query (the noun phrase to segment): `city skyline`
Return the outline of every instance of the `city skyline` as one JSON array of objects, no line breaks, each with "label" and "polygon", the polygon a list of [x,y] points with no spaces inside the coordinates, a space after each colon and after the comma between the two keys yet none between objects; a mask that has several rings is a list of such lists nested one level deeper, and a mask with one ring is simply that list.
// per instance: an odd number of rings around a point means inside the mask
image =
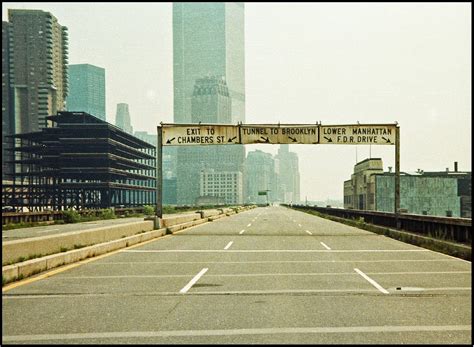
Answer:
[{"label": "city skyline", "polygon": [[[470,4],[361,4],[316,4],[245,3],[246,123],[314,123],[321,120],[325,124],[392,123],[398,120],[401,130],[401,171],[442,170],[457,160],[460,171],[471,170],[471,63]],[[109,4],[11,3],[2,3],[3,21],[8,8],[37,9],[51,12],[69,30],[69,64],[91,63],[107,69],[107,122],[114,124],[115,104],[126,101],[133,111],[132,124],[136,130],[154,133],[159,122],[173,122],[172,12],[170,3]],[[355,163],[371,156],[383,158],[384,169],[394,165],[394,149],[390,146],[321,146],[299,145],[290,147],[290,151],[297,153],[300,161],[301,185],[301,200],[343,199],[343,185]],[[256,145],[246,147],[247,152],[256,148],[275,155],[279,146]]]}]

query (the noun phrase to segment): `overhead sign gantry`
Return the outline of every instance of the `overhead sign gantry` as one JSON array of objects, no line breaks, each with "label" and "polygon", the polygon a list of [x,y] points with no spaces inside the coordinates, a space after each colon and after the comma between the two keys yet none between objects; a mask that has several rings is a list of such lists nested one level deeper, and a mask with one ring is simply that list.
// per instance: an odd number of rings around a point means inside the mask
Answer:
[{"label": "overhead sign gantry", "polygon": [[399,165],[400,155],[400,136],[398,124],[361,124],[335,125],[309,124],[239,124],[235,125],[225,124],[162,124],[157,129],[158,134],[157,159],[158,170],[157,199],[157,216],[162,219],[162,174],[161,170],[162,160],[162,146],[218,145],[247,144],[330,144],[353,145],[395,145],[395,210],[397,227],[399,227],[400,187],[400,169]]}]

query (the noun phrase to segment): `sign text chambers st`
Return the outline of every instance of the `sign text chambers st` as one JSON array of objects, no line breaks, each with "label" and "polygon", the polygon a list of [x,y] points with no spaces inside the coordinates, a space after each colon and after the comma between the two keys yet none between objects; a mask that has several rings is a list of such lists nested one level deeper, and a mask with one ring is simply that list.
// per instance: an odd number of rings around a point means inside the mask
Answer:
[{"label": "sign text chambers st", "polygon": [[164,125],[163,130],[162,143],[164,146],[169,145],[205,145],[228,144],[234,144],[239,143],[239,130],[237,126],[227,125],[176,125],[170,126]]}]

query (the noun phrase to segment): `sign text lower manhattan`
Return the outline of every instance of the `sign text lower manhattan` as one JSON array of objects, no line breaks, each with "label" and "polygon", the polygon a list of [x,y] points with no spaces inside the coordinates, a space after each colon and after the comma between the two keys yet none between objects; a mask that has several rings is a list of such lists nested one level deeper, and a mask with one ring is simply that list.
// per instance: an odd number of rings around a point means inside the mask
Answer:
[{"label": "sign text lower manhattan", "polygon": [[329,125],[320,127],[320,144],[363,144],[386,145],[394,145],[396,140],[396,125]]}]

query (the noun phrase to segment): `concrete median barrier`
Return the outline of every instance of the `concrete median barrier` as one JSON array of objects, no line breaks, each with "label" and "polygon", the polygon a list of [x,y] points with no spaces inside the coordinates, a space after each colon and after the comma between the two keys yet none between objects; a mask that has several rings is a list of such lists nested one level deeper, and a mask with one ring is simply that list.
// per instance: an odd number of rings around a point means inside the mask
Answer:
[{"label": "concrete median barrier", "polygon": [[212,209],[208,210],[203,210],[198,212],[201,214],[201,218],[206,218],[218,215],[222,213],[223,212],[217,209]]},{"label": "concrete median barrier", "polygon": [[89,258],[107,253],[136,244],[158,237],[162,236],[166,234],[166,229],[160,229],[147,232],[143,234],[134,235],[127,237],[78,249],[72,250],[22,262],[2,267],[2,273],[3,281],[7,283],[19,279],[25,278],[39,273],[48,270],[64,265],[77,262]]},{"label": "concrete median barrier", "polygon": [[153,221],[143,221],[90,229],[81,231],[76,231],[67,233],[10,241],[2,242],[2,266],[17,261],[22,258],[26,259],[43,255],[58,253],[66,249],[70,249],[92,245],[136,234],[140,232],[153,230]]},{"label": "concrete median barrier", "polygon": [[201,214],[199,213],[191,213],[187,214],[184,214],[175,216],[171,216],[163,218],[163,227],[168,227],[189,222],[196,220],[201,219]]},{"label": "concrete median barrier", "polygon": [[[152,231],[154,222],[150,220],[92,229],[61,234],[38,237],[21,240],[2,242],[2,275],[4,284],[13,281],[24,278],[64,265],[76,262],[110,252],[175,232],[236,213],[234,209],[225,208],[221,209],[207,210],[176,216],[168,216],[162,219],[163,228]],[[239,207],[244,211],[255,207]]]},{"label": "concrete median barrier", "polygon": [[180,230],[187,228],[204,223],[208,221],[208,218],[203,218],[205,219],[199,219],[184,223],[171,226],[167,228],[167,232],[169,233],[173,233]]}]

